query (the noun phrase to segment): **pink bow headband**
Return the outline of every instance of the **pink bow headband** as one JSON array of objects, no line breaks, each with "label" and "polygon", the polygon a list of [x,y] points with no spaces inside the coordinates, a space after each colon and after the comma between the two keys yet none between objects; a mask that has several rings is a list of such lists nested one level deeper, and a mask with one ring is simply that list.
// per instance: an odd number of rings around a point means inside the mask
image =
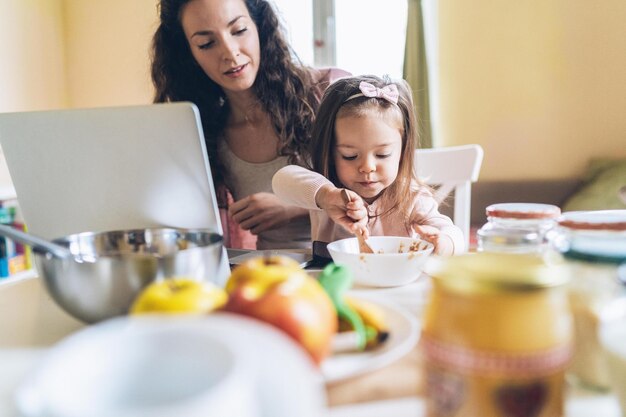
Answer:
[{"label": "pink bow headband", "polygon": [[367,82],[363,81],[359,84],[360,93],[355,94],[347,98],[344,103],[354,98],[365,96],[365,97],[376,98],[381,98],[386,100],[394,104],[397,104],[399,96],[398,87],[394,84],[389,84],[381,88],[379,88]]}]

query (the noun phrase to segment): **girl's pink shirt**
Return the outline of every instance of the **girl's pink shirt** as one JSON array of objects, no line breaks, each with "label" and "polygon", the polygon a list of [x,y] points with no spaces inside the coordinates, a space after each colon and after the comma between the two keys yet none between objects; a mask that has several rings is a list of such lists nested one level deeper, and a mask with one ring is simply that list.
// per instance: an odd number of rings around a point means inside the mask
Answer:
[{"label": "girl's pink shirt", "polygon": [[[447,237],[453,242],[453,254],[461,253],[466,250],[462,231],[456,226],[448,216],[441,214],[438,210],[438,205],[430,192],[425,188],[417,192],[410,213],[402,213],[395,211],[389,214],[371,217],[386,211],[377,200],[368,206],[370,220],[367,226],[371,236],[403,236],[416,237],[420,236],[410,227],[414,225],[428,225],[436,227],[442,235],[439,239]],[[315,201],[315,197],[320,188],[327,184],[333,185],[328,179],[317,173],[295,165],[289,165],[279,170],[273,177],[272,185],[274,193],[286,203],[308,209],[310,214],[312,240],[329,242],[354,236],[331,219],[326,212],[318,207]]]}]

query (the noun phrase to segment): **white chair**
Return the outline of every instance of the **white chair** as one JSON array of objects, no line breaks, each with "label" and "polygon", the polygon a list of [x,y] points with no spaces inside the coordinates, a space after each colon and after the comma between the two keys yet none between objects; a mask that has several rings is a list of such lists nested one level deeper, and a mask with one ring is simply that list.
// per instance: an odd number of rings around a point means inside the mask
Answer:
[{"label": "white chair", "polygon": [[453,221],[464,233],[467,248],[469,248],[470,234],[471,188],[471,183],[477,182],[483,158],[483,149],[479,144],[466,145],[425,149],[416,149],[415,154],[415,171],[418,178],[428,185],[436,187],[435,198],[438,203],[442,202],[454,191]]}]

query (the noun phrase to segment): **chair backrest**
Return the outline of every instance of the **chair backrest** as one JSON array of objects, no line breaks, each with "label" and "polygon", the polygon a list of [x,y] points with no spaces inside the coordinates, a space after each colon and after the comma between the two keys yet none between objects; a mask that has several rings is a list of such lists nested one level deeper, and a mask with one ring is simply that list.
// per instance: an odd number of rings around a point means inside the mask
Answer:
[{"label": "chair backrest", "polygon": [[454,191],[453,221],[464,233],[467,248],[469,248],[470,234],[471,190],[471,183],[477,182],[483,158],[483,149],[479,144],[424,149],[416,149],[415,154],[415,171],[418,178],[428,185],[437,186],[435,193],[435,198],[440,204]]}]

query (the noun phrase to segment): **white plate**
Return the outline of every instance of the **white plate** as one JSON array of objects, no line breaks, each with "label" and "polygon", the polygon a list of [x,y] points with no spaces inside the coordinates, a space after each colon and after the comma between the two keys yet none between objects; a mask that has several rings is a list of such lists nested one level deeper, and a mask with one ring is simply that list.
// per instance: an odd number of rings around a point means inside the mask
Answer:
[{"label": "white plate", "polygon": [[321,365],[321,371],[327,383],[333,383],[354,377],[383,367],[401,358],[415,347],[419,338],[420,328],[417,318],[402,308],[390,304],[382,298],[371,295],[359,294],[356,298],[361,298],[375,304],[384,311],[389,326],[390,336],[383,345],[371,351],[352,353],[336,354],[326,359]]}]

